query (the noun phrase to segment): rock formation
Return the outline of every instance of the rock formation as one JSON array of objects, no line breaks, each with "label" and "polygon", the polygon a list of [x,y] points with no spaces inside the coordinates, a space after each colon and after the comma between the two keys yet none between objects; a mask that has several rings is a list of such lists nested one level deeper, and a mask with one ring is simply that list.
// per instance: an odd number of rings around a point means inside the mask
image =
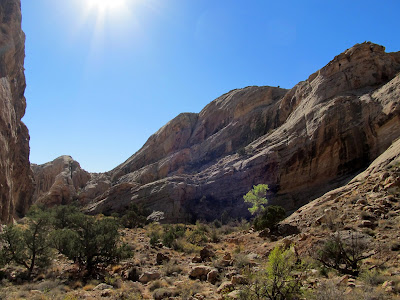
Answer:
[{"label": "rock formation", "polygon": [[32,175],[29,162],[29,134],[27,129],[21,120],[25,113],[26,104],[24,94],[26,84],[24,74],[24,66],[25,48],[24,46],[25,36],[21,29],[21,9],[19,0],[4,0],[0,2],[0,208],[0,223],[10,223],[15,216],[19,216],[24,214],[31,203],[33,190],[32,185]]},{"label": "rock formation", "polygon": [[165,212],[165,221],[186,221],[191,217],[209,220],[220,217],[224,211],[232,217],[244,216],[248,213],[241,197],[255,184],[266,183],[270,186],[269,202],[284,206],[287,210],[292,211],[324,193],[345,183],[387,149],[400,134],[400,53],[386,53],[384,47],[370,43],[358,44],[335,57],[329,64],[289,90],[273,87],[249,87],[231,91],[211,102],[199,114],[191,113],[180,114],[151,136],[142,148],[125,162],[109,172],[99,175],[99,184],[94,177],[80,199],[90,213],[108,213],[124,210],[131,202],[142,203],[150,209]]},{"label": "rock formation", "polygon": [[78,195],[83,187],[85,187],[91,177],[89,173],[81,169],[79,163],[75,161],[69,156],[62,156],[50,162],[42,165],[32,164],[32,169],[34,173],[35,185],[34,199],[38,203],[45,203],[52,206],[53,205],[68,204],[74,200],[78,200]]}]

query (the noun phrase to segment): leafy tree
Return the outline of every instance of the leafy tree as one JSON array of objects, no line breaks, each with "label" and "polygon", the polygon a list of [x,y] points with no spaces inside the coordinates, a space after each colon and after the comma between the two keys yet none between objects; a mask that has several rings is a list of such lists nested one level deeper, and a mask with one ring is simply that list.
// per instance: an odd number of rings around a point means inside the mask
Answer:
[{"label": "leafy tree", "polygon": [[150,214],[142,207],[138,207],[136,204],[132,203],[129,208],[126,212],[122,217],[121,220],[122,225],[127,228],[134,228],[142,226],[146,224],[147,220],[147,218],[146,217]]},{"label": "leafy tree", "polygon": [[26,222],[25,226],[15,225],[6,226],[4,231],[0,236],[2,247],[0,254],[2,264],[7,263],[14,262],[25,267],[27,270],[28,279],[30,277],[35,267],[41,268],[50,265],[51,251],[49,239],[50,227],[50,215],[42,209],[34,205],[27,214]]},{"label": "leafy tree", "polygon": [[55,206],[52,210],[52,216],[53,216],[52,220],[53,224],[56,229],[61,229],[65,228],[70,227],[72,226],[77,215],[81,214],[81,213],[78,207],[73,205],[58,205],[60,206]]},{"label": "leafy tree", "polygon": [[276,224],[285,218],[286,214],[284,207],[272,205],[265,208],[258,217],[255,218],[254,222],[254,226],[256,230],[262,230],[266,228],[267,228],[271,230],[276,226]]},{"label": "leafy tree", "polygon": [[120,245],[120,236],[118,230],[118,224],[116,220],[112,218],[107,218],[97,219],[93,217],[84,215],[82,212],[75,214],[71,224],[68,228],[58,229],[53,234],[53,245],[59,252],[78,263],[81,267],[85,267],[88,271],[92,271],[99,263],[115,263],[131,254],[126,245]]},{"label": "leafy tree", "polygon": [[297,258],[293,251],[290,249],[285,250],[278,246],[273,249],[268,258],[269,260],[266,268],[258,273],[249,275],[250,282],[244,289],[239,298],[240,299],[265,299],[276,300],[293,299],[300,294],[301,283],[300,276],[295,276],[295,271],[301,271],[303,267],[296,264]]},{"label": "leafy tree", "polygon": [[266,194],[268,190],[269,189],[267,184],[260,184],[252,187],[254,188],[250,190],[247,194],[243,196],[245,202],[253,205],[248,209],[252,215],[258,214],[264,210],[264,205],[265,205],[269,202],[266,198]]}]

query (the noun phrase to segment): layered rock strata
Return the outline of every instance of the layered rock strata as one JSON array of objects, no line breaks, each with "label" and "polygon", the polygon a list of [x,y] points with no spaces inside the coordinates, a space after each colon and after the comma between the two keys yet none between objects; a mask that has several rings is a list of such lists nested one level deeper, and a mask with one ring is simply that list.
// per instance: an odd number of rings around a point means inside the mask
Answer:
[{"label": "layered rock strata", "polygon": [[255,184],[266,183],[270,186],[269,203],[279,204],[291,211],[350,180],[356,173],[366,168],[373,160],[390,146],[393,140],[400,136],[400,53],[386,53],[384,47],[370,43],[358,44],[335,57],[329,64],[289,90],[273,87],[249,87],[231,91],[211,102],[199,114],[191,113],[180,114],[151,136],[142,148],[125,162],[111,171],[101,175],[99,183],[92,179],[87,193],[81,199],[89,213],[110,213],[114,211],[123,211],[131,202],[142,203],[150,209],[164,211],[167,222],[187,221],[193,217],[210,220],[221,217],[224,212],[232,217],[246,216],[247,210],[241,197]]},{"label": "layered rock strata", "polygon": [[24,49],[25,36],[21,29],[21,8],[19,0],[4,0],[0,2],[0,223],[8,223],[12,221],[14,217],[23,215],[26,211],[31,203],[33,190],[32,177],[29,160],[29,134],[27,128],[21,120],[25,113],[26,104],[24,93],[26,85],[24,74],[24,67],[25,47]]}]

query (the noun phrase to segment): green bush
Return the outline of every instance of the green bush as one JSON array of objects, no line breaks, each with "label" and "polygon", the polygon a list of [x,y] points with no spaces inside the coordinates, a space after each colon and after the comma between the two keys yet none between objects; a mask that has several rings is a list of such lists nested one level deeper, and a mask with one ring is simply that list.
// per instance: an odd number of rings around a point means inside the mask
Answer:
[{"label": "green bush", "polygon": [[240,295],[240,299],[269,299],[273,300],[296,299],[300,294],[301,283],[300,276],[296,276],[295,272],[301,270],[302,267],[296,264],[297,259],[294,253],[291,249],[284,250],[280,247],[275,247],[268,257],[269,261],[265,269],[257,273],[250,273],[249,275],[250,283],[245,287]]},{"label": "green bush", "polygon": [[126,228],[132,228],[143,227],[147,222],[147,217],[150,213],[147,211],[142,207],[137,206],[136,204],[132,203],[129,208],[123,216],[121,217],[121,221],[122,225]]},{"label": "green bush", "polygon": [[285,218],[286,214],[284,207],[278,206],[273,205],[271,206],[266,207],[260,215],[254,219],[254,223],[253,223],[256,230],[262,230],[267,228],[271,230],[282,220]]},{"label": "green bush", "polygon": [[112,218],[105,218],[97,219],[91,216],[87,216],[81,213],[76,213],[72,222],[69,226],[69,228],[59,229],[52,234],[54,247],[61,253],[78,263],[81,267],[85,267],[88,271],[92,271],[99,263],[116,263],[121,259],[131,256],[130,251],[126,245],[120,245],[120,236],[118,230],[118,224],[116,220]]},{"label": "green bush", "polygon": [[2,246],[0,253],[0,261],[4,264],[12,262],[24,266],[27,270],[27,275],[29,279],[35,267],[43,268],[49,265],[51,260],[51,249],[49,239],[50,228],[51,224],[50,219],[50,214],[37,206],[33,206],[29,211],[27,215],[26,223],[24,226],[14,225],[6,226],[4,232],[0,235],[0,239]]}]

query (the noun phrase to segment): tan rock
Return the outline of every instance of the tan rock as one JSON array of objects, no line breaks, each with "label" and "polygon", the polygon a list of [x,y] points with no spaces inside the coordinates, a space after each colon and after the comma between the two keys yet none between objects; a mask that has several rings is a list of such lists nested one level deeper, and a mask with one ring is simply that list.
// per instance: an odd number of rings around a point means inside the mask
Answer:
[{"label": "tan rock", "polygon": [[207,281],[211,283],[211,284],[215,284],[218,281],[219,277],[219,273],[217,269],[215,269],[211,270],[211,271],[207,273]]},{"label": "tan rock", "polygon": [[208,273],[212,270],[211,267],[203,265],[199,265],[192,268],[189,274],[189,277],[193,279],[203,279],[205,280]]},{"label": "tan rock", "polygon": [[140,282],[145,284],[151,281],[153,281],[159,279],[161,276],[162,275],[158,272],[154,271],[146,271],[148,272],[144,272],[139,278],[139,282]]},{"label": "tan rock", "polygon": [[77,199],[80,192],[90,180],[90,174],[81,168],[78,162],[74,161],[71,156],[62,156],[50,162],[42,165],[31,164],[34,175],[36,187],[35,188],[35,192],[33,198],[34,202],[45,204],[48,206],[64,204],[68,204]]},{"label": "tan rock", "polygon": [[229,281],[225,281],[227,282],[220,283],[222,284],[218,287],[217,292],[218,293],[224,292],[228,292],[234,289],[234,285]]},{"label": "tan rock", "polygon": [[33,179],[29,161],[29,132],[25,125],[21,120],[25,113],[26,104],[24,93],[26,85],[24,73],[25,41],[25,35],[21,28],[21,5],[20,0],[0,1],[0,24],[1,28],[0,37],[0,43],[1,47],[0,56],[0,208],[0,224],[9,223],[16,217],[21,217],[27,210],[32,203],[33,185]]}]

